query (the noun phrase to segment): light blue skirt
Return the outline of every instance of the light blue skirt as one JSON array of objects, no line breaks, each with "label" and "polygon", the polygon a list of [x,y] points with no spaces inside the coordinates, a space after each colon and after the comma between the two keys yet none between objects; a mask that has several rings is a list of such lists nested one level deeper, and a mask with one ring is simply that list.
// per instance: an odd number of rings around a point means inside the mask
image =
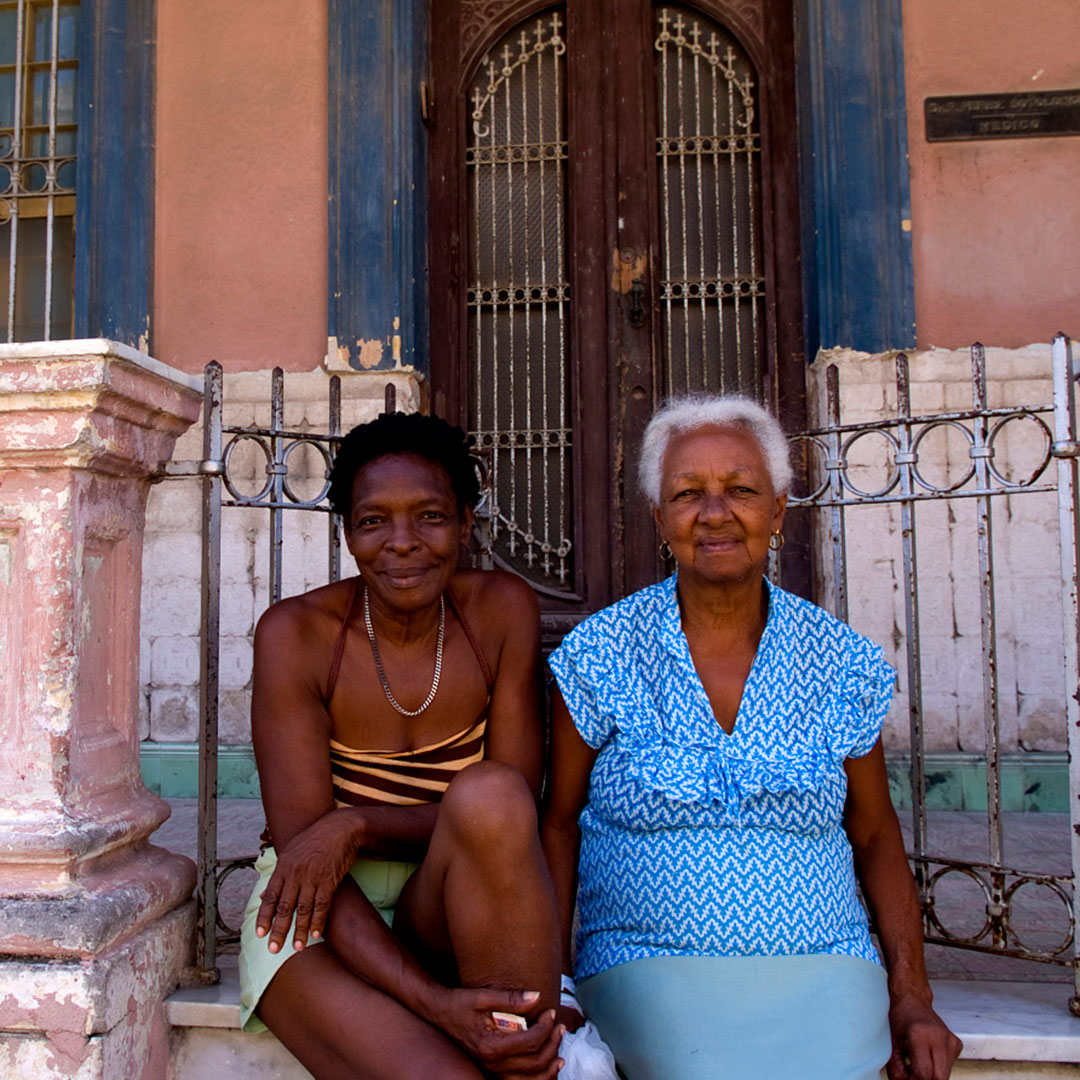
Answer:
[{"label": "light blue skirt", "polygon": [[626,1080],[832,1080],[878,1080],[891,1052],[886,971],[862,958],[838,955],[727,957],[651,957],[623,963],[578,983],[579,1001],[610,1046]]}]

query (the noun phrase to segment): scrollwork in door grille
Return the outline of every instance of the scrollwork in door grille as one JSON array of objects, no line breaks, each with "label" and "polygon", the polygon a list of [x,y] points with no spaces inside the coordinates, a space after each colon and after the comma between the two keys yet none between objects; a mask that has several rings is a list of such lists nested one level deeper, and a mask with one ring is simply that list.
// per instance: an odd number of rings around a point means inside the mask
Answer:
[{"label": "scrollwork in door grille", "polygon": [[697,13],[669,5],[658,9],[654,47],[657,96],[656,150],[659,170],[661,270],[657,291],[660,312],[665,394],[696,390],[760,392],[764,339],[764,281],[761,231],[760,134],[756,127],[755,73],[749,57],[730,33]]},{"label": "scrollwork in door grille", "polygon": [[564,16],[556,10],[515,29],[488,51],[474,74],[470,99],[472,105],[465,158],[468,177],[469,273],[467,300],[469,367],[469,432],[474,445],[490,453],[490,503],[485,505],[494,557],[544,591],[563,593],[573,589],[570,403],[568,397],[568,324],[570,292],[566,269],[566,177]]}]

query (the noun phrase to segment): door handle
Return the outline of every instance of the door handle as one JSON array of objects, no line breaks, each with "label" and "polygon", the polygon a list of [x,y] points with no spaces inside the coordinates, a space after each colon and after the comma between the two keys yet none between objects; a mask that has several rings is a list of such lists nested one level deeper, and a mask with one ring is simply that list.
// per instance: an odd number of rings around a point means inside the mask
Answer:
[{"label": "door handle", "polygon": [[645,309],[642,302],[645,291],[645,287],[641,277],[635,277],[632,282],[629,291],[631,302],[629,317],[630,322],[633,327],[641,327],[645,320]]}]

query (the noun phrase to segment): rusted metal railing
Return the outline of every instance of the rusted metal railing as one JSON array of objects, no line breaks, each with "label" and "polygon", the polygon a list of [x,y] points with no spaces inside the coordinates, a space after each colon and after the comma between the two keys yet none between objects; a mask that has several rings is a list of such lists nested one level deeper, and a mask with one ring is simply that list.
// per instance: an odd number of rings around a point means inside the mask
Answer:
[{"label": "rusted metal railing", "polygon": [[[831,365],[826,374],[827,426],[792,436],[792,442],[821,463],[816,490],[789,503],[825,514],[828,551],[825,558],[830,607],[839,618],[848,619],[847,513],[854,507],[890,505],[899,506],[905,657],[911,751],[912,859],[922,905],[927,942],[1071,967],[1075,975],[1071,1011],[1080,1016],[1080,966],[1074,904],[1074,883],[1080,867],[1080,615],[1077,594],[1077,559],[1080,548],[1077,471],[1078,443],[1070,341],[1059,334],[1052,345],[1053,403],[991,409],[988,404],[986,358],[981,344],[972,347],[972,407],[968,410],[913,416],[907,356],[896,356],[896,417],[871,423],[843,424],[837,368]],[[1066,691],[1062,709],[1066,715],[1071,762],[1069,776],[1073,874],[1057,875],[1004,865],[998,667],[998,624],[995,600],[993,507],[1003,497],[1056,491],[1059,521]],[[916,526],[921,503],[974,499],[978,560],[985,743],[988,859],[976,862],[930,852],[927,833],[924,710]],[[1024,887],[1044,889],[1060,902],[1063,916],[1060,940],[1044,949],[1023,942],[1014,922],[1016,896]],[[938,885],[957,873],[976,883],[985,900],[985,918],[977,931],[966,933],[948,928],[935,901]],[[1030,475],[1018,480],[1007,477],[995,464],[996,443],[1009,425],[1019,422],[1033,423],[1045,446]],[[960,477],[935,484],[919,470],[920,452],[929,434],[946,430],[966,439],[968,462]],[[871,432],[885,440],[888,455],[884,485],[863,491],[852,476],[854,447]]]},{"label": "rusted metal railing", "polygon": [[[1080,615],[1076,585],[1080,531],[1077,428],[1070,342],[1060,334],[1053,343],[1053,403],[993,409],[988,406],[985,356],[980,346],[972,347],[972,408],[959,411],[913,416],[907,358],[896,356],[897,416],[867,424],[842,423],[837,369],[827,371],[827,426],[791,437],[819,465],[816,489],[790,503],[819,513],[829,607],[846,620],[849,602],[847,531],[856,507],[895,505],[900,519],[900,582],[904,611],[904,684],[907,688],[911,751],[912,859],[922,903],[927,942],[1070,967],[1080,976],[1073,891],[1080,860]],[[1061,592],[1070,776],[1072,875],[1058,875],[1008,866],[1003,862],[1000,735],[997,674],[997,625],[994,590],[993,512],[1002,496],[1025,496],[1038,492],[1056,493],[1061,550]],[[279,368],[272,373],[269,426],[233,427],[222,424],[222,368],[213,363],[206,368],[203,460],[170,464],[165,476],[198,476],[203,486],[202,659],[198,862],[199,968],[207,980],[215,979],[218,947],[238,940],[238,929],[224,923],[217,902],[223,880],[255,857],[221,860],[217,852],[218,647],[222,508],[261,508],[269,516],[268,601],[275,602],[282,595],[283,513],[300,510],[327,515],[327,580],[336,580],[341,573],[339,528],[326,502],[328,483],[312,498],[302,498],[289,482],[290,460],[303,444],[320,453],[328,475],[341,435],[340,383],[330,381],[328,430],[322,434],[284,429],[284,378]],[[920,505],[951,500],[973,500],[976,511],[987,776],[987,860],[974,862],[931,851],[927,834],[924,713],[917,530]],[[1046,890],[1061,903],[1064,918],[1060,942],[1041,949],[1022,942],[1012,921],[1018,889],[1030,887]],[[976,883],[985,901],[985,917],[975,933],[951,931],[934,901],[939,885],[957,873]],[[996,443],[1008,424],[1032,423],[1046,445],[1032,472],[1020,480],[1009,479],[995,464]],[[918,467],[931,432],[956,432],[967,443],[967,463],[961,477],[933,484]],[[871,432],[884,439],[888,450],[887,475],[879,489],[862,490],[852,451]],[[258,492],[243,495],[229,471],[239,446],[252,443],[265,457],[265,482]],[[482,449],[477,456],[485,493],[477,510],[477,564],[490,566],[490,475]],[[387,385],[386,411],[394,410],[393,385]],[[1080,1016],[1080,982],[1070,1005]]]},{"label": "rusted metal railing", "polygon": [[[203,486],[202,515],[201,650],[197,866],[197,968],[205,981],[217,981],[217,947],[239,941],[239,928],[226,925],[217,903],[224,883],[232,873],[254,864],[255,854],[229,859],[217,857],[218,740],[222,508],[229,507],[253,508],[268,511],[268,603],[282,599],[283,513],[298,510],[325,514],[327,525],[327,581],[340,578],[340,528],[327,503],[330,470],[341,436],[341,379],[336,375],[329,380],[327,432],[319,433],[287,430],[284,425],[284,376],[281,367],[271,373],[270,425],[239,427],[223,424],[223,372],[215,361],[206,367],[204,377],[203,460],[169,464],[165,478],[198,476]],[[322,457],[325,480],[316,496],[304,498],[289,482],[290,459],[302,447],[309,447]],[[235,456],[246,443],[255,446],[265,459],[265,479],[260,490],[244,495],[233,472]],[[393,410],[393,385],[387,387],[387,409]]]}]

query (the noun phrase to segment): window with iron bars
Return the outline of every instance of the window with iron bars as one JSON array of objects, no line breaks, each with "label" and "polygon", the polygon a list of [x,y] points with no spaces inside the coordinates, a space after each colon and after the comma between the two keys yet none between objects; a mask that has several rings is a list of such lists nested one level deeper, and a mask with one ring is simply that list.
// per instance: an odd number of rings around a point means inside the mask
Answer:
[{"label": "window with iron bars", "polygon": [[77,47],[79,11],[78,0],[0,0],[0,319],[0,333],[5,341],[47,340],[72,337],[76,158]]}]

